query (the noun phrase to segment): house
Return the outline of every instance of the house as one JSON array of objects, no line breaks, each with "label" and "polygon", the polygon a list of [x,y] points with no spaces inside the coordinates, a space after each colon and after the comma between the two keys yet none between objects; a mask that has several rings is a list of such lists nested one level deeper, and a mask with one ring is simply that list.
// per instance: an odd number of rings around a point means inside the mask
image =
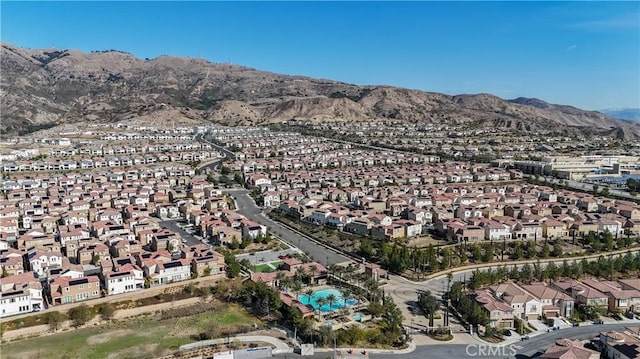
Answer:
[{"label": "house", "polygon": [[600,332],[599,337],[603,347],[603,357],[610,359],[635,359],[640,358],[640,336],[637,335],[640,333],[640,327],[626,327],[624,331],[618,331]]},{"label": "house", "polygon": [[537,299],[516,284],[514,283],[505,283],[490,287],[496,298],[500,299],[510,306],[514,310],[513,315],[521,319],[530,320],[539,319],[542,315],[542,309],[543,305],[541,301]]},{"label": "house", "polygon": [[370,220],[365,217],[361,218],[358,218],[346,224],[343,231],[363,236],[365,236],[369,234],[373,224]]},{"label": "house", "polygon": [[600,353],[596,351],[584,347],[583,343],[579,340],[562,338],[555,341],[555,344],[548,348],[539,358],[542,359],[600,359]]},{"label": "house", "polygon": [[485,232],[483,228],[479,226],[469,225],[466,224],[455,230],[454,235],[455,240],[459,243],[463,242],[465,243],[469,242],[480,241],[484,239]]},{"label": "house", "polygon": [[543,234],[543,228],[540,224],[536,223],[519,222],[515,225],[513,229],[512,238],[517,239],[521,239],[525,240],[532,239],[541,238]]},{"label": "house", "polygon": [[81,264],[85,264],[96,263],[103,259],[107,259],[111,257],[110,256],[109,247],[101,243],[87,243],[79,248],[77,251],[77,263]]},{"label": "house", "polygon": [[139,290],[144,288],[144,281],[143,272],[138,266],[127,265],[131,269],[120,268],[120,270],[116,272],[109,272],[103,275],[104,287],[107,295],[111,295],[125,293]]},{"label": "house", "polygon": [[562,291],[566,294],[570,295],[575,301],[575,304],[602,307],[606,308],[608,305],[608,296],[605,294],[593,288],[575,280],[568,280],[564,281],[556,281],[551,284],[552,287]]},{"label": "house", "polygon": [[559,316],[569,318],[572,316],[574,308],[574,299],[568,295],[543,283],[533,283],[529,285],[520,285],[524,290],[529,293],[535,298],[542,303],[542,314],[549,318],[550,317],[557,317]]},{"label": "house", "polygon": [[511,231],[509,226],[495,221],[491,221],[483,225],[485,233],[484,239],[493,241],[494,240],[498,240],[511,239]]},{"label": "house", "polygon": [[185,259],[172,260],[174,261],[165,262],[154,260],[150,262],[146,261],[143,267],[145,275],[149,281],[151,286],[156,286],[189,279],[191,278],[191,265],[189,260]]},{"label": "house", "polygon": [[[618,281],[623,289],[629,289],[636,290],[640,291],[640,281],[639,277],[634,279],[624,279],[618,280]],[[640,305],[638,306],[631,306],[629,307],[629,311],[637,313],[640,313]]]},{"label": "house", "polygon": [[17,314],[27,313],[44,309],[43,300],[43,289],[39,280],[35,278],[32,272],[28,272],[15,275],[13,275],[2,278],[0,285],[0,317],[4,317]]},{"label": "house", "polygon": [[24,266],[23,255],[22,251],[12,248],[7,248],[7,249],[0,251],[0,273],[7,276],[15,275],[19,274],[24,273]]},{"label": "house", "polygon": [[634,311],[635,309],[640,307],[640,291],[633,289],[625,289],[621,283],[613,281],[600,281],[594,278],[584,278],[582,283],[603,293],[608,296],[608,310],[611,312],[620,312]]},{"label": "house", "polygon": [[40,247],[36,247],[29,250],[26,256],[31,269],[38,277],[43,275],[49,267],[61,267],[62,265],[63,257],[59,250],[57,251],[48,251]]},{"label": "house", "polygon": [[542,224],[543,233],[543,237],[548,238],[562,238],[568,235],[566,227],[566,224],[560,221],[554,220],[545,220]]},{"label": "house", "polygon": [[472,296],[474,300],[478,303],[490,319],[489,326],[497,328],[514,328],[514,309],[507,304],[493,297],[490,291],[486,290],[475,292]]},{"label": "house", "polygon": [[91,275],[86,277],[74,278],[63,276],[57,277],[50,281],[49,286],[53,305],[72,303],[97,298],[101,297],[100,281],[98,277],[99,276]]},{"label": "house", "polygon": [[196,274],[200,277],[204,276],[221,274],[225,273],[225,264],[224,257],[220,254],[214,251],[211,251],[210,254],[201,256],[195,257],[191,260],[191,269],[192,273]]},{"label": "house", "polygon": [[[279,292],[280,298],[283,304],[289,307],[296,308],[301,312],[303,320],[304,319],[313,317],[314,311],[312,307],[303,304],[298,300],[294,298],[288,294],[283,292]],[[252,276],[252,280],[257,281],[261,281],[261,278],[256,277],[255,280]],[[264,274],[263,272],[258,274]]]},{"label": "house", "polygon": [[249,237],[253,239],[260,237],[265,237],[267,233],[267,227],[255,222],[245,219],[241,223],[242,237]]}]

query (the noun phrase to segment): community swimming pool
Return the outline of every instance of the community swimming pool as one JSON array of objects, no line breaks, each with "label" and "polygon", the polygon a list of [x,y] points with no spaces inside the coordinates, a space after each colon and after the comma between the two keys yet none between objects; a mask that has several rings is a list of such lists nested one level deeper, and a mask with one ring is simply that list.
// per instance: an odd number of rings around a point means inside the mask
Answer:
[{"label": "community swimming pool", "polygon": [[[306,294],[301,294],[297,297],[302,304],[309,305],[309,304],[316,310],[318,310],[318,304],[317,302],[319,298],[327,298],[331,293],[336,297],[336,301],[329,305],[329,303],[325,304],[320,307],[320,311],[324,312],[328,312],[344,307],[345,303],[342,293],[336,289],[332,288],[314,292],[310,299]],[[355,299],[351,298],[346,301],[346,306],[352,306],[359,302]]]}]

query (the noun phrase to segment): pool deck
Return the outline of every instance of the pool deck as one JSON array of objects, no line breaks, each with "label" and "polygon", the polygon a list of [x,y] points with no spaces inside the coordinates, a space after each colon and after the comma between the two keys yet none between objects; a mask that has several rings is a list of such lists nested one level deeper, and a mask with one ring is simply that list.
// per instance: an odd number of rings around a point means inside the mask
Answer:
[{"label": "pool deck", "polygon": [[[336,330],[349,327],[354,325],[365,326],[364,322],[372,320],[372,315],[359,313],[358,311],[366,308],[366,302],[358,298],[358,303],[347,307],[347,314],[342,314],[341,311],[344,307],[327,312],[322,312],[319,318],[315,315],[319,320],[315,325],[316,329],[320,329],[329,322],[333,323],[331,326],[332,330]],[[315,293],[320,291],[332,289],[342,293],[338,287],[324,284],[322,285],[306,287],[305,289],[311,288]],[[356,321],[353,317],[357,312],[361,317],[361,321]],[[306,298],[304,291],[298,296]],[[341,317],[348,320],[339,321]],[[315,314],[317,311],[313,310]]]}]

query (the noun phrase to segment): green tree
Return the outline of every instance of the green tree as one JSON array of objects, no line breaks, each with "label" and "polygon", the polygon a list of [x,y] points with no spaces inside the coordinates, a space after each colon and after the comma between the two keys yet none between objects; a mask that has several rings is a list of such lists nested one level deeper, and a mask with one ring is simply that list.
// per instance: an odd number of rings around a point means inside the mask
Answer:
[{"label": "green tree", "polygon": [[227,274],[229,278],[235,278],[239,275],[241,271],[241,267],[240,264],[233,255],[229,254],[228,254],[226,255],[225,256],[225,262],[226,266]]},{"label": "green tree", "polygon": [[103,320],[107,321],[112,319],[115,312],[115,309],[111,303],[106,303],[99,307],[98,313],[100,314],[102,320]]},{"label": "green tree", "polygon": [[49,326],[50,330],[57,331],[59,328],[61,323],[66,319],[64,315],[58,311],[52,311],[45,314],[45,321]]},{"label": "green tree", "polygon": [[535,257],[536,253],[536,243],[533,241],[528,241],[527,244],[527,248],[525,256],[527,260]]},{"label": "green tree", "polygon": [[482,251],[479,245],[475,244],[474,244],[471,249],[472,257],[472,261],[478,263],[476,262],[480,262],[482,259]]},{"label": "green tree", "polygon": [[602,251],[603,245],[601,241],[597,236],[593,236],[593,237],[590,243],[593,250],[593,251],[598,252]]},{"label": "green tree", "polygon": [[467,263],[468,261],[468,257],[467,252],[465,248],[462,248],[461,250],[460,259],[460,263],[463,264]]},{"label": "green tree", "polygon": [[541,257],[544,258],[549,258],[550,253],[550,249],[548,244],[545,240],[545,243],[543,243],[541,254]]},{"label": "green tree", "polygon": [[515,247],[514,254],[515,260],[522,260],[524,257],[524,251],[521,243],[517,242],[515,243]]},{"label": "green tree", "polygon": [[443,248],[441,252],[442,256],[442,267],[443,269],[447,269],[451,267],[451,253],[449,249],[450,248]]},{"label": "green tree", "polygon": [[234,236],[233,235],[232,241],[228,244],[228,248],[231,250],[235,250],[239,248],[240,247],[240,243],[236,237]]},{"label": "green tree", "polygon": [[329,312],[335,303],[336,305],[337,300],[337,296],[335,294],[331,293],[326,297],[327,304],[329,305]]},{"label": "green tree", "polygon": [[380,316],[384,312],[384,308],[382,304],[380,302],[376,301],[371,301],[367,307],[367,311],[375,318]]},{"label": "green tree", "polygon": [[435,314],[439,307],[436,297],[429,291],[425,291],[423,292],[419,292],[418,297],[418,304],[422,310],[429,318],[429,326],[434,328],[434,318]]},{"label": "green tree", "polygon": [[554,257],[559,258],[563,256],[563,249],[560,240],[556,240],[553,246],[553,255]]},{"label": "green tree", "polygon": [[606,230],[605,231],[603,234],[604,240],[607,250],[608,251],[612,251],[614,248],[614,237],[612,233],[610,231]]},{"label": "green tree", "polygon": [[484,245],[484,252],[482,257],[482,261],[486,263],[490,262],[494,260],[494,248],[493,244],[488,244]]},{"label": "green tree", "polygon": [[77,328],[85,324],[93,318],[94,314],[92,310],[86,304],[82,304],[78,306],[73,308],[68,311],[68,316],[71,321],[74,328]]},{"label": "green tree", "polygon": [[314,293],[313,289],[309,288],[307,288],[304,293],[307,297],[307,303],[311,303],[311,298],[313,297]]}]

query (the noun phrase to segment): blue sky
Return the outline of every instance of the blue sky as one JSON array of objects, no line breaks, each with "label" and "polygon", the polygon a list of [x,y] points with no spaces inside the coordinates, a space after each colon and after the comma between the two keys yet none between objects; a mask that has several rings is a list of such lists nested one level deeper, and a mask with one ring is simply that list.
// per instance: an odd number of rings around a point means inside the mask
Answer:
[{"label": "blue sky", "polygon": [[452,94],[486,92],[505,98],[536,97],[555,103],[568,104],[587,109],[622,107],[640,107],[640,2],[581,2],[575,3],[553,2],[260,2],[88,2],[5,2],[1,4],[1,40],[23,47],[92,50],[117,49],[150,58],[165,54],[205,58],[214,62],[228,62],[280,73],[305,75],[359,84],[384,84]]}]

